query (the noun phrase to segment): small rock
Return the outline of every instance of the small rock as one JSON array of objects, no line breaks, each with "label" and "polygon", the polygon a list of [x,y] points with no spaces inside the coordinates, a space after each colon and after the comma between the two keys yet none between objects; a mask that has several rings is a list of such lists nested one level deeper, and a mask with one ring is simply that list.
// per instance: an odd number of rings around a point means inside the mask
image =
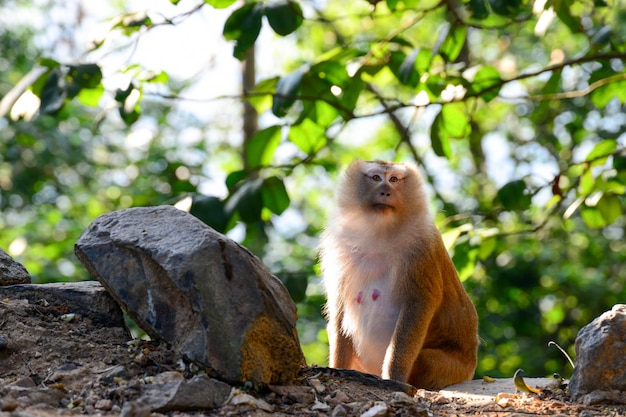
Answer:
[{"label": "small rock", "polygon": [[309,408],[314,411],[326,411],[330,410],[330,406],[328,404],[318,401],[320,400],[315,399],[314,404]]},{"label": "small rock", "polygon": [[[578,400],[594,391],[605,392],[617,391],[622,392],[626,391],[626,345],[626,304],[616,304],[611,310],[606,312],[581,329],[577,335],[575,344],[576,350],[576,365],[569,384],[569,391],[573,399]],[[621,402],[618,397],[615,397],[616,402]],[[586,401],[591,401],[589,396]]]},{"label": "small rock", "polygon": [[262,399],[258,399],[248,394],[238,391],[236,391],[230,398],[227,403],[236,406],[240,405],[244,405],[255,408],[265,411],[269,413],[273,412],[273,407]]},{"label": "small rock", "polygon": [[153,384],[143,385],[141,396],[138,401],[147,406],[150,410],[159,412],[174,411],[182,411],[205,410],[216,408],[224,404],[228,399],[232,388],[226,383],[210,378],[205,375],[198,375],[189,380],[176,380],[163,384]]},{"label": "small rock", "polygon": [[333,392],[325,397],[324,401],[332,405],[340,405],[344,403],[346,403],[351,400],[350,399],[348,395],[344,392],[339,390]]},{"label": "small rock", "polygon": [[279,395],[286,397],[295,402],[299,403],[303,403],[307,404],[315,402],[316,397],[314,393],[312,388],[307,386],[279,386],[269,385],[270,390]]},{"label": "small rock", "polygon": [[417,401],[415,398],[410,396],[403,392],[399,392],[397,391],[392,393],[391,398],[391,405],[394,406],[399,406],[412,405],[416,403]]},{"label": "small rock", "polygon": [[82,381],[87,376],[91,376],[91,370],[87,367],[82,366],[71,362],[67,362],[60,365],[50,376],[46,378],[46,383],[59,383],[67,385]]},{"label": "small rock", "polygon": [[612,391],[605,391],[597,390],[578,398],[578,401],[586,405],[609,404],[626,404],[626,392]]},{"label": "small rock", "polygon": [[389,412],[387,404],[381,401],[376,401],[368,410],[361,415],[361,417],[383,417],[388,416]]},{"label": "small rock", "polygon": [[95,403],[94,408],[100,410],[106,411],[111,410],[111,409],[113,405],[112,401],[108,399],[100,399]]},{"label": "small rock", "polygon": [[122,408],[119,417],[151,417],[151,411],[149,407],[145,404],[140,401],[134,401],[130,402],[126,402]]},{"label": "small rock", "polygon": [[8,389],[3,390],[3,399],[12,398],[25,405],[41,404],[55,408],[64,400],[69,400],[69,395],[62,390],[53,388],[29,387],[12,386]]},{"label": "small rock", "polygon": [[337,404],[333,409],[331,413],[331,417],[342,417],[347,416],[348,412],[348,410],[346,406],[342,404]]},{"label": "small rock", "polygon": [[165,384],[171,382],[177,381],[181,381],[185,379],[183,374],[179,372],[175,371],[168,371],[155,375],[152,382],[155,384]]},{"label": "small rock", "polygon": [[16,410],[19,406],[20,405],[18,401],[12,398],[5,398],[0,400],[0,411],[5,412],[10,412]]},{"label": "small rock", "polygon": [[0,349],[4,349],[4,348],[8,347],[8,340],[4,335],[0,333]]},{"label": "small rock", "polygon": [[322,393],[324,392],[326,388],[321,382],[318,378],[311,378],[308,380],[308,384],[314,388],[317,393]]},{"label": "small rock", "polygon": [[260,260],[240,245],[209,227],[193,216],[170,206],[133,208],[105,214],[94,220],[75,245],[75,253],[91,274],[101,282],[135,322],[150,335],[171,345],[174,351],[189,359],[208,368],[221,379],[235,383],[251,382],[255,385],[282,384],[292,381],[305,363],[296,332],[296,307],[283,284],[267,270]]},{"label": "small rock", "polygon": [[6,386],[8,387],[12,387],[12,386],[28,388],[36,387],[37,385],[32,378],[28,377],[21,377]]},{"label": "small rock", "polygon": [[6,286],[18,284],[30,284],[32,280],[31,277],[25,267],[11,258],[4,250],[0,249],[0,286]]},{"label": "small rock", "polygon": [[101,374],[98,379],[101,382],[105,384],[112,384],[115,379],[130,379],[131,376],[125,366],[121,365],[117,365],[99,372],[97,372]]}]

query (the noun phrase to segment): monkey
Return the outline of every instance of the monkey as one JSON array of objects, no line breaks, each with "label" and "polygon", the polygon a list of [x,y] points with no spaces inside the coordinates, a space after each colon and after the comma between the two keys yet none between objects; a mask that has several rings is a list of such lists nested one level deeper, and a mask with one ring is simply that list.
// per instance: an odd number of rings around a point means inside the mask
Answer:
[{"label": "monkey", "polygon": [[478,339],[478,317],[475,307],[461,283],[456,270],[430,212],[424,184],[417,167],[411,162],[400,163],[356,160],[348,167],[336,190],[336,212],[320,236],[319,255],[326,303],[323,309],[327,322],[330,367],[351,369],[407,383],[419,388],[437,390],[472,378],[477,364]]}]

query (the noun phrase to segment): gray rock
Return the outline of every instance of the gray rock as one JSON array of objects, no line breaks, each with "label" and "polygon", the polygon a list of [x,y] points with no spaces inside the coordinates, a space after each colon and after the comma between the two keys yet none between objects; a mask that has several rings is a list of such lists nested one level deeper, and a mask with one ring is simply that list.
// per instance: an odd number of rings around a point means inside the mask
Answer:
[{"label": "gray rock", "polygon": [[282,283],[249,251],[206,225],[196,218],[171,206],[128,209],[103,215],[94,220],[75,245],[75,253],[91,274],[105,286],[135,322],[151,336],[170,344],[175,351],[206,368],[212,375],[229,382],[237,383],[249,381],[259,385],[284,383],[293,379],[304,362],[295,327],[296,307]]},{"label": "gray rock", "polygon": [[0,288],[0,299],[26,299],[32,304],[43,304],[59,307],[59,312],[64,311],[75,313],[88,317],[97,325],[103,327],[126,327],[122,312],[119,306],[100,283],[94,281],[60,283],[12,285]]},{"label": "gray rock", "polygon": [[[576,350],[576,365],[569,384],[570,395],[576,400],[580,400],[587,395],[585,401],[590,402],[589,394],[595,392],[626,392],[626,304],[616,304],[611,310],[606,312],[581,329],[578,334],[575,342]],[[593,397],[604,397],[609,401],[613,401],[621,395],[594,395]]]},{"label": "gray rock", "polygon": [[161,384],[150,384],[142,386],[142,392],[141,396],[137,401],[148,407],[150,410],[158,412],[179,411],[208,410],[222,406],[228,400],[231,390],[231,386],[223,382],[202,375],[196,376],[189,380],[177,380]]},{"label": "gray rock", "polygon": [[32,281],[31,277],[25,267],[11,258],[4,250],[0,249],[0,286],[5,286],[17,284],[28,284]]}]

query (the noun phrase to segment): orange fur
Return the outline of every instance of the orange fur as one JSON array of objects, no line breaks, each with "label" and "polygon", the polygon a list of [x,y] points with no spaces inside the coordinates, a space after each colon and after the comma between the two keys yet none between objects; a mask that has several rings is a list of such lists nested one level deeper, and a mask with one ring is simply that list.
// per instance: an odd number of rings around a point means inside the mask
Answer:
[{"label": "orange fur", "polygon": [[413,384],[418,388],[437,389],[472,378],[476,366],[478,341],[477,330],[478,322],[476,310],[460,282],[457,273],[429,212],[421,178],[416,167],[409,163],[396,164],[378,161],[355,161],[349,167],[337,190],[337,212],[322,235],[320,253],[324,287],[327,298],[325,309],[330,348],[330,367],[354,369]]}]

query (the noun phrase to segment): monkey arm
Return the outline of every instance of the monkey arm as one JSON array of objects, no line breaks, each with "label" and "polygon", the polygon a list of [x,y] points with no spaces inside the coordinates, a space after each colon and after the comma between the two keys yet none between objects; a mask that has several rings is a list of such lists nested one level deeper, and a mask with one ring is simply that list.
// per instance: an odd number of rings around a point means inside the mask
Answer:
[{"label": "monkey arm", "polygon": [[381,376],[386,379],[391,379],[401,381],[407,381],[410,375],[414,364],[425,342],[429,326],[435,313],[435,309],[428,305],[420,305],[420,301],[416,300],[413,305],[418,307],[414,309],[404,309],[399,316],[392,339],[388,347],[386,352]]},{"label": "monkey arm", "polygon": [[[435,250],[420,253],[414,258],[413,263],[404,277],[399,280],[405,284],[398,294],[398,300],[403,306],[399,315],[391,341],[385,355],[382,372],[382,377],[401,381],[407,381],[419,354],[424,346],[434,318],[443,301],[444,286],[441,266],[432,258],[439,258],[440,254]],[[451,262],[445,253],[447,260]]]}]

